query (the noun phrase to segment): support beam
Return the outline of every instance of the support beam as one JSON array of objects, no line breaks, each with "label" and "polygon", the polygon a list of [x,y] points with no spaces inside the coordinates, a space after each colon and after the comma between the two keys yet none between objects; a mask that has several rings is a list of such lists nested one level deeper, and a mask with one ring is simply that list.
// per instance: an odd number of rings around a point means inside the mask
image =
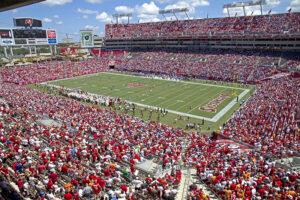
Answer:
[{"label": "support beam", "polygon": [[174,11],[173,14],[175,17],[178,22],[178,17],[176,15]]},{"label": "support beam", "polygon": [[245,16],[246,18],[245,6],[243,6],[244,17]]},{"label": "support beam", "polygon": [[10,54],[12,58],[14,54],[13,55],[13,50],[11,45],[10,48]]},{"label": "support beam", "polygon": [[229,16],[230,18],[229,8],[227,7],[228,18]]},{"label": "support beam", "polygon": [[7,49],[6,45],[5,47],[4,45],[4,53],[6,58],[8,58]]},{"label": "support beam", "polygon": [[185,13],[187,17],[189,21],[190,20],[189,16],[186,11]]},{"label": "support beam", "polygon": [[53,46],[49,45],[51,55],[52,57],[53,53],[52,47]]},{"label": "support beam", "polygon": [[167,22],[167,19],[163,13],[162,15],[165,19]]},{"label": "support beam", "polygon": [[54,48],[54,54],[56,57],[57,53],[57,47],[55,43]]},{"label": "support beam", "polygon": [[32,50],[31,46],[29,46],[29,50],[30,56],[32,54]]}]

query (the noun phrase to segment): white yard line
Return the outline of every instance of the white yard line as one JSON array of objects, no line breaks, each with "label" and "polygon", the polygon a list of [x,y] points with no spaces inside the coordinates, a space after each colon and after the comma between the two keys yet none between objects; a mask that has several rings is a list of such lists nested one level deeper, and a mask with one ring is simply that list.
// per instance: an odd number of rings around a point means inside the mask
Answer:
[{"label": "white yard line", "polygon": [[[173,110],[165,109],[170,113],[171,113],[184,116],[188,116],[192,118],[199,119],[203,119],[207,121],[214,122],[216,122],[221,118],[237,103],[235,98],[231,102],[220,111],[212,118],[209,118],[186,113],[180,112]],[[192,82],[183,81],[179,81],[163,79],[155,79],[158,80],[167,81],[184,83],[188,84],[201,85],[217,87],[224,88],[245,90],[239,95],[239,99],[241,99],[251,90],[247,89],[241,88],[236,88],[227,86],[223,86],[211,84],[207,84]],[[76,79],[83,77],[92,76],[94,76],[102,73],[107,74],[122,76],[139,77],[139,78],[152,79],[151,77],[147,77],[137,76],[125,74],[121,74],[106,72],[101,72],[93,74],[92,74],[74,77],[57,80],[45,82],[48,83],[55,82],[63,80]],[[161,107],[152,106],[139,103],[135,102],[127,101],[127,102],[136,104],[137,105],[143,107],[149,107],[153,109],[156,109]],[[89,93],[92,94],[94,93]]]}]

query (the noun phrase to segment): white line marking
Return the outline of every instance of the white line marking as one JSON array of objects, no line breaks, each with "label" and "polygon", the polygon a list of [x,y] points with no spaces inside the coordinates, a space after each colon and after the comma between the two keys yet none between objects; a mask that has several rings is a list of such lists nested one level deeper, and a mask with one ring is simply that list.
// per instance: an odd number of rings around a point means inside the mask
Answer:
[{"label": "white line marking", "polygon": [[[234,98],[231,102],[215,115],[212,119],[214,121],[218,121],[224,114],[225,116],[225,113],[229,111],[237,102],[236,103],[236,98]],[[247,89],[245,90],[238,96],[240,100],[251,90]]]}]

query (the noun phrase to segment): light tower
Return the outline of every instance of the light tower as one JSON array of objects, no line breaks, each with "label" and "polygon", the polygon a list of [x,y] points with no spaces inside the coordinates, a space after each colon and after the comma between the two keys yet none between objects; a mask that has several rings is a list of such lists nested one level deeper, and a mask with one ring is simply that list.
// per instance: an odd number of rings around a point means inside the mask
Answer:
[{"label": "light tower", "polygon": [[242,7],[243,9],[244,16],[246,16],[246,14],[245,7],[252,6],[258,6],[259,4],[261,13],[262,16],[263,14],[262,6],[266,4],[265,1],[266,0],[257,0],[257,1],[241,2],[235,2],[228,4],[224,4],[223,7],[227,9],[228,17],[230,17],[229,7],[230,8]]},{"label": "light tower", "polygon": [[130,19],[131,16],[132,18],[132,13],[120,14],[116,13],[112,15],[115,19],[116,17],[116,24],[120,23],[119,22],[119,18],[122,17],[127,17],[128,21],[127,21],[129,25]]},{"label": "light tower", "polygon": [[167,17],[166,19],[165,14],[167,14],[172,13],[178,22],[178,18],[176,14],[176,13],[180,13],[184,12],[188,19],[190,19],[187,13],[189,12],[189,9],[187,8],[178,8],[174,9],[170,9],[160,10],[159,13],[160,14],[164,17],[167,22]]}]

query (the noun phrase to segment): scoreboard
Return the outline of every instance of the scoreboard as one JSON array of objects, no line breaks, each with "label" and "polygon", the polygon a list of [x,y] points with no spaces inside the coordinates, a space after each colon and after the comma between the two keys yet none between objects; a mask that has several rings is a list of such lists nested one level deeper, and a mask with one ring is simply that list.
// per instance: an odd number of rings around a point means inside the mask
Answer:
[{"label": "scoreboard", "polygon": [[37,29],[13,29],[13,32],[14,38],[47,38],[46,31],[47,30]]},{"label": "scoreboard", "polygon": [[42,21],[37,19],[29,18],[16,18],[12,19],[14,20],[14,26],[27,27],[42,27]]},{"label": "scoreboard", "polygon": [[0,28],[0,45],[2,46],[15,45],[42,45],[53,44],[57,44],[57,35],[55,30],[37,29],[5,29]]}]

